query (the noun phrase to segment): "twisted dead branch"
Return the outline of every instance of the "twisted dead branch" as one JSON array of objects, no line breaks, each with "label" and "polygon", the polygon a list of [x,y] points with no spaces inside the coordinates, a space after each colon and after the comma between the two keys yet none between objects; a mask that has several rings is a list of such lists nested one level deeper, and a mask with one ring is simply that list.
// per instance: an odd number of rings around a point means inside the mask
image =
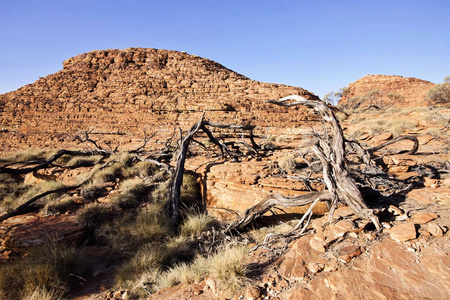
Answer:
[{"label": "twisted dead branch", "polygon": [[255,206],[246,210],[239,219],[229,226],[228,230],[236,230],[241,228],[263,214],[269,209],[275,205],[283,207],[296,205],[296,199],[299,206],[311,204],[308,210],[294,229],[287,234],[292,235],[294,231],[300,230],[301,234],[305,231],[309,223],[314,205],[320,201],[331,201],[330,218],[331,222],[333,213],[339,201],[348,205],[358,217],[369,220],[373,223],[378,230],[382,230],[377,217],[365,202],[361,193],[357,186],[356,182],[351,178],[347,165],[345,141],[342,129],[331,109],[324,103],[320,101],[309,100],[297,95],[292,95],[276,101],[274,100],[267,101],[270,103],[288,107],[301,105],[313,109],[321,116],[324,123],[329,128],[325,128],[326,136],[322,137],[315,135],[316,140],[312,150],[322,163],[323,177],[327,190],[322,192],[314,192],[299,196],[297,199],[290,197],[284,197],[280,195],[271,195]]},{"label": "twisted dead branch", "polygon": [[[47,160],[36,164],[35,166],[26,168],[20,168],[0,167],[0,173],[14,174],[16,175],[21,174],[25,174],[50,167],[55,161],[64,155],[75,156],[83,156],[83,157],[100,155],[105,158],[111,155],[112,152],[104,150],[81,151],[77,151],[61,149],[55,154]],[[25,162],[29,164],[33,162]],[[10,167],[13,164],[9,164]]]},{"label": "twisted dead branch", "polygon": [[394,144],[402,140],[410,140],[414,142],[412,149],[404,153],[405,154],[411,154],[411,155],[416,153],[419,147],[419,143],[417,138],[414,136],[409,136],[411,135],[407,136],[400,136],[374,147],[367,149],[368,153],[372,153],[388,146],[392,144]]}]

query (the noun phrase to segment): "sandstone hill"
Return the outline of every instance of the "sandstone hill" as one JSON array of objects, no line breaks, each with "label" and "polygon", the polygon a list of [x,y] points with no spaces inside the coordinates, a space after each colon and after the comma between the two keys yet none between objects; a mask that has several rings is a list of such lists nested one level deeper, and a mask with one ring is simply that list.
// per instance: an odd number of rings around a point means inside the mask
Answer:
[{"label": "sandstone hill", "polygon": [[359,103],[366,106],[372,104],[388,107],[393,106],[399,107],[424,106],[427,104],[424,98],[428,90],[436,85],[431,82],[411,77],[394,76],[384,75],[367,75],[348,85],[344,94],[339,104],[351,108],[356,107]]},{"label": "sandstone hill", "polygon": [[[232,71],[213,61],[183,52],[153,49],[129,48],[124,50],[112,50],[94,51],[76,56],[63,62],[63,70],[40,79],[15,91],[0,95],[0,129],[3,142],[0,151],[11,152],[18,149],[30,147],[56,146],[61,147],[70,146],[70,138],[80,131],[92,128],[101,133],[115,133],[114,139],[121,144],[130,142],[130,135],[142,134],[145,127],[165,129],[170,133],[175,125],[185,128],[203,111],[207,111],[206,117],[217,122],[227,122],[236,124],[249,123],[260,126],[286,127],[285,117],[289,110],[266,105],[265,100],[280,98],[292,94],[299,94],[309,99],[319,99],[315,95],[301,88],[282,85],[258,82]],[[303,113],[293,114],[290,110],[289,117],[292,122],[302,122]]]}]

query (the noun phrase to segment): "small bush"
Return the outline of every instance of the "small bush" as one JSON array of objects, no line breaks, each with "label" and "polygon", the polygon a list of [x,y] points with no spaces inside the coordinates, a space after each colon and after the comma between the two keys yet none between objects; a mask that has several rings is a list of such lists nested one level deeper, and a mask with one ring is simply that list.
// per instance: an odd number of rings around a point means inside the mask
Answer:
[{"label": "small bush", "polygon": [[[2,205],[7,209],[14,209],[18,207],[27,201],[36,196],[42,193],[49,191],[58,189],[63,187],[63,184],[57,181],[50,180],[48,181],[44,181],[33,186],[21,184],[15,187],[15,189],[9,195],[5,195]],[[62,195],[58,193],[54,193],[41,198],[34,204],[44,206],[44,203],[58,199]]]},{"label": "small bush", "polygon": [[116,273],[116,284],[120,287],[126,289],[133,289],[138,278],[142,276],[142,274],[147,273],[159,272],[163,264],[165,256],[164,248],[157,244],[148,244],[138,250],[134,256],[119,267]]},{"label": "small bush", "polygon": [[131,167],[126,169],[124,172],[124,176],[127,177],[135,177],[135,176],[143,178],[153,175],[158,169],[158,167],[154,164],[150,162],[146,161],[140,161]]},{"label": "small bush", "polygon": [[188,216],[184,222],[181,227],[181,235],[188,237],[194,235],[198,235],[202,232],[207,230],[217,224],[216,220],[210,216],[203,214],[192,214]]},{"label": "small bush", "polygon": [[38,288],[28,294],[23,296],[22,300],[56,300],[61,299],[65,295],[64,294],[57,290],[51,290],[49,291],[43,288]]},{"label": "small bush", "polygon": [[[67,166],[75,167],[88,166],[92,166],[103,156],[90,156],[86,157],[82,156],[76,156],[70,157],[69,155],[68,160],[66,163]],[[61,157],[64,158],[65,158],[65,156]]]},{"label": "small bush", "polygon": [[284,143],[287,142],[287,141],[286,137],[282,136],[270,136],[270,139],[269,137],[268,142]]},{"label": "small bush", "polygon": [[438,84],[429,90],[426,95],[427,98],[431,104],[446,104],[450,102],[450,82],[444,82],[446,83]]},{"label": "small bush", "polygon": [[90,185],[85,187],[80,191],[80,195],[84,201],[92,201],[97,199],[103,196],[107,193],[107,188],[103,186]]},{"label": "small bush", "polygon": [[289,155],[285,155],[279,158],[278,163],[279,167],[288,172],[290,172],[294,171],[296,167],[296,163],[293,155],[291,154],[287,154]]},{"label": "small bush", "polygon": [[198,282],[208,276],[213,277],[216,281],[219,288],[226,291],[229,295],[233,294],[246,284],[247,280],[247,267],[242,263],[242,259],[247,251],[246,247],[240,246],[220,251],[213,255],[207,258],[198,255],[191,264],[183,263],[176,266],[164,273],[159,279],[158,284],[160,288],[170,287],[180,283],[186,284]]},{"label": "small bush", "polygon": [[167,180],[166,182],[160,183],[155,189],[152,193],[152,195],[151,195],[153,199],[156,203],[164,203],[167,201],[168,193],[168,186],[169,182]]},{"label": "small bush", "polygon": [[140,210],[137,216],[130,213],[125,215],[120,219],[115,220],[114,224],[110,223],[105,224],[96,230],[96,239],[110,246],[113,254],[128,257],[134,253],[140,247],[145,244],[151,242],[159,243],[168,238],[170,233],[170,227],[164,214],[161,206],[152,204],[148,207]]},{"label": "small bush", "polygon": [[92,172],[95,173],[92,178],[92,182],[96,185],[100,185],[101,183],[108,182],[115,182],[117,178],[121,178],[122,176],[122,169],[120,165],[116,163],[115,163],[110,166],[104,168],[100,170],[96,170],[96,168],[93,169]]},{"label": "small bush", "polygon": [[398,102],[400,103],[404,101],[405,97],[402,95],[394,93],[389,93],[388,92],[387,97],[393,101]]},{"label": "small bush", "polygon": [[166,252],[165,264],[169,266],[173,265],[180,262],[191,261],[195,255],[195,249],[191,248],[192,241],[187,237],[182,235],[175,238],[168,240],[165,244],[165,254]]},{"label": "small bush", "polygon": [[43,216],[50,216],[59,214],[67,212],[70,209],[74,206],[74,202],[72,198],[71,197],[66,195],[58,199],[53,201],[49,201],[39,213]]},{"label": "small bush", "polygon": [[145,182],[141,179],[130,179],[123,181],[120,185],[120,194],[115,196],[112,203],[117,206],[123,209],[134,208],[138,207],[142,203],[148,199],[149,195],[149,186],[145,184]]},{"label": "small bush", "polygon": [[6,208],[10,208],[14,206],[14,202],[31,187],[24,184],[22,179],[20,177],[9,174],[2,173],[4,174],[0,174],[0,204]]},{"label": "small bush", "polygon": [[183,197],[190,198],[188,197],[196,198],[200,193],[200,187],[196,177],[190,174],[183,174],[183,182],[181,186],[181,195],[182,199]]},{"label": "small bush", "polygon": [[43,297],[39,299],[52,299],[59,298],[72,289],[76,288],[81,280],[91,273],[90,264],[83,253],[73,247],[69,247],[65,245],[54,245],[47,244],[31,249],[26,257],[0,266],[0,294],[3,299],[37,299],[39,294]]},{"label": "small bush", "polygon": [[168,237],[170,230],[169,223],[165,216],[163,212],[163,207],[158,206],[154,204],[146,208],[141,210],[138,215],[134,224],[130,224],[127,229],[130,231],[131,235],[141,242],[148,242],[154,240],[159,240]]},{"label": "small bush", "polygon": [[185,211],[185,213],[189,213],[193,211],[201,211],[203,204],[201,200],[202,198],[200,186],[196,176],[189,174],[183,174],[183,182],[181,186],[180,193],[180,200],[181,204]]},{"label": "small bush", "polygon": [[403,119],[390,119],[392,120],[388,122],[387,126],[387,130],[391,132],[394,136],[398,136],[403,134],[405,130],[411,130],[417,128],[418,124],[419,123]]},{"label": "small bush", "polygon": [[112,220],[114,214],[111,209],[103,205],[97,203],[93,203],[87,205],[82,209],[78,211],[77,216],[78,223],[85,228],[94,230],[101,225],[107,222]]}]

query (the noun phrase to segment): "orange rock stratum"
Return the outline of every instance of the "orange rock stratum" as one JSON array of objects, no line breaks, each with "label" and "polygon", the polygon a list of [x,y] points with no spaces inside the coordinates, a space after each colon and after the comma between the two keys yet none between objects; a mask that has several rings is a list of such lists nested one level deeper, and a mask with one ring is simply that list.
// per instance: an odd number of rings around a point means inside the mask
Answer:
[{"label": "orange rock stratum", "polygon": [[[238,124],[249,123],[265,127],[271,126],[284,127],[303,121],[303,113],[295,113],[291,110],[267,105],[265,101],[297,93],[309,99],[319,99],[315,95],[301,88],[255,81],[228,69],[216,62],[182,52],[152,49],[129,48],[124,50],[110,50],[94,51],[76,56],[63,62],[63,70],[40,79],[15,91],[0,95],[0,125],[2,140],[0,151],[9,152],[22,148],[51,146],[66,147],[71,146],[71,139],[77,132],[94,128],[96,132],[107,133],[116,133],[113,138],[122,145],[130,142],[130,137],[143,132],[145,127],[165,129],[171,133],[174,125],[188,128],[201,112],[206,111],[206,117],[213,121]],[[292,123],[285,123],[286,115]]]}]

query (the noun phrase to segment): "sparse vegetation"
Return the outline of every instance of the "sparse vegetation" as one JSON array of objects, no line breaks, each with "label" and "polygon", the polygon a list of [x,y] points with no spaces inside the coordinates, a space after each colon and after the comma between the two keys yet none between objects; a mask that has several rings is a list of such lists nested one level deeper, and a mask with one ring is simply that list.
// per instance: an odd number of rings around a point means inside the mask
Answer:
[{"label": "sparse vegetation", "polygon": [[246,284],[247,280],[247,267],[242,263],[242,259],[247,251],[245,246],[229,248],[219,252],[207,258],[198,255],[191,264],[183,263],[176,266],[163,273],[158,282],[159,288],[169,287],[181,283],[186,284],[198,282],[208,276],[214,278],[217,283],[219,289],[226,291],[228,295],[232,295]]},{"label": "sparse vegetation", "polygon": [[213,218],[212,217],[205,214],[190,214],[192,215],[188,215],[181,227],[181,235],[188,237],[194,235],[199,235],[200,233],[209,229],[213,226],[217,224],[217,221]]},{"label": "sparse vegetation", "polygon": [[7,162],[14,162],[35,161],[43,161],[50,158],[51,156],[55,154],[58,150],[39,149],[35,149],[29,148],[31,149],[26,149],[13,154],[6,157],[0,158],[0,161]]},{"label": "sparse vegetation", "polygon": [[145,183],[142,179],[138,178],[130,179],[125,180],[120,184],[119,189],[119,194],[114,197],[112,203],[117,206],[123,209],[130,208],[135,208],[145,201],[149,199],[149,190],[150,186]]},{"label": "sparse vegetation", "polygon": [[333,91],[325,95],[324,98],[323,98],[326,103],[332,105],[337,105],[340,99],[348,93],[348,91],[346,87],[342,87],[336,92]]},{"label": "sparse vegetation", "polygon": [[30,250],[27,256],[11,263],[0,266],[0,295],[2,299],[38,299],[33,297],[41,296],[48,299],[57,299],[66,294],[72,289],[76,288],[80,282],[91,272],[91,265],[84,254],[78,248],[60,244],[44,244]]},{"label": "sparse vegetation", "polygon": [[444,82],[446,83],[439,84],[430,89],[427,93],[427,98],[431,104],[448,104],[450,101],[450,82]]},{"label": "sparse vegetation", "polygon": [[[61,168],[61,172],[72,171],[72,167],[88,166],[85,176],[76,172],[80,186],[65,195],[52,195],[40,200],[34,208],[40,207],[40,217],[66,213],[77,213],[78,222],[86,233],[83,242],[59,251],[60,245],[52,244],[54,254],[49,249],[30,252],[27,256],[0,267],[0,297],[7,299],[19,298],[28,299],[56,299],[64,297],[89,275],[83,248],[87,245],[96,247],[103,254],[96,260],[108,266],[116,288],[129,291],[132,298],[145,298],[148,291],[155,292],[158,288],[171,286],[181,283],[195,283],[209,277],[214,279],[218,289],[231,296],[249,281],[247,266],[241,261],[247,250],[247,246],[229,246],[230,237],[219,222],[206,214],[197,174],[182,172],[183,182],[181,186],[180,217],[174,223],[167,219],[166,206],[170,171],[156,163],[143,161],[134,154],[124,153],[107,156],[77,157],[64,156],[56,162],[69,168]],[[367,133],[375,135],[390,131],[396,136],[417,128],[422,124],[406,115],[417,111],[393,108],[387,109],[382,112],[378,109],[364,111],[362,106],[353,111],[364,114],[356,117],[350,116],[348,122],[360,125],[353,133],[357,136]],[[0,174],[0,193],[3,206],[9,203],[12,208],[38,193],[63,186],[61,182],[48,180],[32,185],[24,185],[24,176]],[[262,243],[267,235],[272,232],[282,235],[294,227],[283,224],[277,226],[253,230],[240,236],[247,242]],[[286,172],[275,170],[278,176],[292,175],[286,173],[303,170],[303,165],[311,166],[291,153],[278,158],[278,166]],[[424,119],[437,123],[447,119],[434,112],[423,111]],[[286,143],[286,137],[274,136],[269,139],[277,143]],[[374,102],[380,94],[376,89],[370,95]],[[319,188],[311,185],[312,193],[320,193]],[[92,165],[101,159],[101,164]],[[386,95],[391,98],[396,95]]]},{"label": "sparse vegetation", "polygon": [[290,154],[286,155],[285,155],[279,158],[278,163],[279,167],[287,172],[291,172],[296,168],[296,164],[295,160],[294,155]]},{"label": "sparse vegetation", "polygon": [[55,215],[67,212],[70,209],[74,206],[74,202],[72,198],[70,196],[66,195],[60,198],[53,201],[48,201],[40,212],[41,216],[48,216]]},{"label": "sparse vegetation", "polygon": [[105,206],[101,205],[97,203],[93,203],[87,205],[83,208],[78,211],[77,215],[79,224],[84,227],[90,230],[94,230],[100,226],[105,223],[112,220],[113,213],[111,209]]},{"label": "sparse vegetation", "polygon": [[403,101],[404,101],[405,97],[402,95],[394,93],[389,93],[388,92],[387,97],[390,99],[395,102],[400,103]]},{"label": "sparse vegetation", "polygon": [[281,143],[285,143],[287,141],[286,137],[282,136],[278,136],[274,135],[275,136],[270,136],[268,140],[268,142],[274,142],[278,144]]},{"label": "sparse vegetation", "polygon": [[64,156],[59,159],[57,163],[64,163],[64,158],[67,160],[66,165],[72,167],[89,166],[93,166],[95,162],[96,162],[101,159],[102,156],[92,156],[88,157],[78,156],[71,157],[67,156],[67,158]]}]

